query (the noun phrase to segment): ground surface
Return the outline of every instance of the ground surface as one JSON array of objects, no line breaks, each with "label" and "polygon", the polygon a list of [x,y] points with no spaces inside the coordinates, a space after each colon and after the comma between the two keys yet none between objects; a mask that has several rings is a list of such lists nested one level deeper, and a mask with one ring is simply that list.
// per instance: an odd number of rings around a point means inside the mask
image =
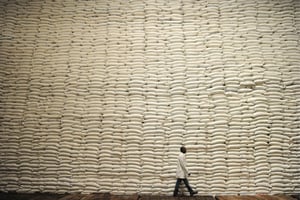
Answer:
[{"label": "ground surface", "polygon": [[116,195],[112,195],[108,193],[84,194],[59,194],[37,193],[32,194],[8,193],[0,192],[0,200],[172,200],[174,199],[183,200],[187,199],[192,200],[299,200],[299,195],[262,195],[240,196],[215,196],[217,197],[209,196],[196,196],[192,197],[184,196],[179,197],[165,196],[140,195],[134,194],[136,195],[128,195],[124,196]]}]

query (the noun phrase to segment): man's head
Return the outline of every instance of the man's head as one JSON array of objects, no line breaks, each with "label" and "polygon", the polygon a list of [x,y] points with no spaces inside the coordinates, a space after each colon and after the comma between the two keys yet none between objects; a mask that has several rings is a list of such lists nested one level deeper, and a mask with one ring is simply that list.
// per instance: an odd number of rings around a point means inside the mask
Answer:
[{"label": "man's head", "polygon": [[185,154],[186,153],[186,149],[183,145],[180,149],[181,152]]}]

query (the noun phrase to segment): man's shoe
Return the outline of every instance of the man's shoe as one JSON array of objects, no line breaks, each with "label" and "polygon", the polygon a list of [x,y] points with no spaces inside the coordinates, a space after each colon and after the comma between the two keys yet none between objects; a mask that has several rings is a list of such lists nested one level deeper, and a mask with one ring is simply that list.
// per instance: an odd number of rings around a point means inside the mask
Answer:
[{"label": "man's shoe", "polygon": [[194,191],[189,195],[191,196],[195,196],[193,195],[198,194],[198,191]]}]

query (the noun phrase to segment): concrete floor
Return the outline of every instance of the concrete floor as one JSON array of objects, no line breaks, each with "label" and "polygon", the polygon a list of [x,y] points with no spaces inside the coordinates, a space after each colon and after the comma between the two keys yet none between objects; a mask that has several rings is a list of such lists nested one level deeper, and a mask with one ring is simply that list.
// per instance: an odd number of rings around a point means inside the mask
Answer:
[{"label": "concrete floor", "polygon": [[123,196],[117,195],[112,195],[108,193],[84,194],[60,194],[38,193],[29,194],[19,193],[15,193],[11,192],[7,193],[3,192],[0,192],[0,200],[174,200],[172,199],[181,200],[187,200],[185,199],[194,200],[299,200],[299,195],[263,195],[241,196],[215,196],[217,197],[209,196],[195,196],[193,197],[185,196],[178,197],[166,196],[138,195],[136,194]]}]

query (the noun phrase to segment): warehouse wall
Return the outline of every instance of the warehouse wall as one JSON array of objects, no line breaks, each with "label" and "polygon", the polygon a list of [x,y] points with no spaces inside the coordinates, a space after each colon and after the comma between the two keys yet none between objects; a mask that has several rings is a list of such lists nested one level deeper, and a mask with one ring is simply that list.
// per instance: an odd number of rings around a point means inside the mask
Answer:
[{"label": "warehouse wall", "polygon": [[188,166],[192,175],[189,182],[202,194],[275,193],[300,193],[300,120],[300,102],[299,31],[300,5],[298,0],[197,0],[91,1],[0,1],[0,63],[1,96],[0,173],[0,191],[36,192],[95,192],[172,194],[175,183],[176,160],[181,144],[186,145]]}]

